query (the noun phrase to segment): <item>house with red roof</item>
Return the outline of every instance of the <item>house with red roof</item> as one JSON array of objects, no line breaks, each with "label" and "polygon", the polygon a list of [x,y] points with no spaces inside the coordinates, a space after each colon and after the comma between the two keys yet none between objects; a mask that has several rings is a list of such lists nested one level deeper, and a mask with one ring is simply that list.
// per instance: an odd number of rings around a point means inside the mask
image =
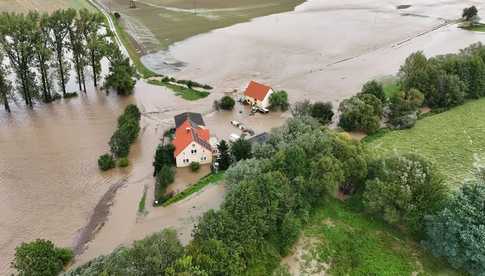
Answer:
[{"label": "house with red roof", "polygon": [[201,164],[208,164],[212,163],[213,150],[210,141],[210,131],[206,127],[201,115],[197,113],[191,113],[187,112],[175,116],[176,127],[175,136],[172,142],[175,148],[174,155],[177,167],[187,167],[193,162],[197,162]]},{"label": "house with red roof", "polygon": [[244,95],[246,102],[252,105],[255,105],[264,108],[268,108],[270,104],[269,102],[269,98],[272,93],[274,93],[274,90],[269,86],[253,81],[251,81],[247,87],[244,93]]}]

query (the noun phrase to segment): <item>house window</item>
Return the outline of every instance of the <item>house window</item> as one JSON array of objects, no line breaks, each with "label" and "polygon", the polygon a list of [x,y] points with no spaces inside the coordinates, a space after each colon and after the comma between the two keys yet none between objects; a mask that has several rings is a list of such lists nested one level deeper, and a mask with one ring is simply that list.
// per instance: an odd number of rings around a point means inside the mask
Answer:
[{"label": "house window", "polygon": [[191,152],[192,154],[196,154],[197,153],[197,149],[192,149]]},{"label": "house window", "polygon": [[205,157],[204,155],[202,158],[201,156],[201,161],[206,161],[207,159],[206,155]]},{"label": "house window", "polygon": [[188,163],[189,161],[189,159],[184,159],[183,161],[184,163]]}]

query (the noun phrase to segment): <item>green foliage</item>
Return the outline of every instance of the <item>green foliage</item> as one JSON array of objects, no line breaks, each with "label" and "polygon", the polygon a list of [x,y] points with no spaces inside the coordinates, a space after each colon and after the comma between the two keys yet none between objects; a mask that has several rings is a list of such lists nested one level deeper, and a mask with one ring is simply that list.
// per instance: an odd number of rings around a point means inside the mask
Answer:
[{"label": "green foliage", "polygon": [[315,102],[311,107],[311,111],[310,113],[311,117],[315,118],[316,119],[323,125],[327,125],[331,123],[334,115],[332,103],[330,102]]},{"label": "green foliage", "polygon": [[124,96],[132,94],[132,92],[136,83],[136,70],[130,63],[130,58],[124,57],[118,47],[113,44],[111,53],[109,58],[110,62],[109,74],[106,78],[105,85],[107,88],[111,88],[117,91],[118,95],[124,95]]},{"label": "green foliage", "polygon": [[251,142],[248,141],[243,138],[239,138],[239,139],[232,143],[231,146],[230,151],[233,158],[235,162],[242,160],[251,158],[252,152],[252,146]]},{"label": "green foliage", "polygon": [[478,11],[476,7],[474,6],[470,6],[472,7],[464,8],[462,14],[462,18],[467,21],[471,21],[472,20],[478,15]]},{"label": "green foliage", "polygon": [[111,154],[104,154],[100,156],[98,160],[98,166],[100,170],[105,171],[106,171],[115,167],[115,161],[112,156]]},{"label": "green foliage", "polygon": [[436,256],[445,257],[452,266],[456,268],[461,268],[467,271],[472,275],[482,275],[485,270],[485,241],[484,236],[485,230],[485,182],[482,178],[464,184],[455,194],[443,210],[437,214],[426,217],[426,231],[427,237],[426,244]]},{"label": "green foliage", "polygon": [[200,167],[200,163],[198,162],[191,162],[190,167],[192,172],[196,172],[199,171]]},{"label": "green foliage", "polygon": [[166,188],[172,183],[174,182],[175,171],[172,166],[167,165],[163,165],[160,171],[157,175],[156,179],[155,194],[155,200],[157,200],[165,195]]},{"label": "green foliage", "polygon": [[441,177],[435,171],[429,162],[418,156],[414,155],[402,155],[400,156],[392,156],[375,162],[371,168],[369,173],[370,179],[365,183],[364,200],[364,205],[369,212],[376,214],[382,214],[383,219],[391,224],[407,226],[412,232],[420,234],[424,226],[424,215],[436,213],[442,206],[447,197],[448,190]]},{"label": "green foliage", "polygon": [[207,185],[217,183],[221,181],[224,177],[224,173],[223,172],[219,172],[217,173],[209,174],[209,175],[202,178],[196,183],[192,185],[191,185],[186,189],[181,192],[178,193],[163,203],[163,206],[167,206],[182,200],[197,192],[198,192],[207,186]]},{"label": "green foliage", "polygon": [[19,275],[39,276],[48,275],[57,275],[62,271],[64,266],[68,264],[74,257],[72,250],[63,248],[58,248],[49,240],[38,239],[29,243],[23,243],[16,248],[15,258],[11,265],[19,272]]},{"label": "green foliage", "polygon": [[[378,114],[382,110],[375,110],[373,105],[366,102],[359,97],[355,96],[345,100],[340,104],[339,110],[341,113],[339,124],[340,127],[347,131],[362,131],[370,134],[375,132],[379,129],[380,121],[380,117]],[[372,95],[368,95],[368,102]],[[379,107],[375,101],[376,107]]]},{"label": "green foliage", "polygon": [[382,84],[374,80],[373,80],[364,84],[363,88],[362,86],[361,94],[370,94],[374,96],[379,99],[384,104],[387,100],[387,98]]},{"label": "green foliage", "polygon": [[393,127],[397,129],[401,129],[410,128],[414,126],[417,120],[417,113],[419,108],[422,104],[424,100],[422,93],[415,89],[412,89],[407,91],[402,91],[394,94],[390,99],[389,110],[390,108],[389,122]]},{"label": "green foliage", "polygon": [[127,167],[128,167],[130,163],[129,164],[129,159],[127,157],[123,157],[117,160],[117,166],[122,168]]},{"label": "green foliage", "polygon": [[218,168],[221,170],[227,170],[231,164],[231,157],[229,151],[229,147],[226,141],[225,140],[221,140],[218,145],[219,156],[217,159],[218,164],[219,164]]},{"label": "green foliage", "polygon": [[272,93],[269,98],[269,100],[270,108],[273,110],[281,109],[279,110],[285,111],[287,110],[289,106],[288,99],[288,95],[286,91],[278,91],[273,93]]},{"label": "green foliage", "polygon": [[128,156],[130,149],[130,145],[135,141],[138,136],[140,129],[139,121],[141,117],[139,110],[136,105],[128,105],[125,109],[124,113],[118,118],[118,128],[113,134],[109,142],[109,144],[112,154],[117,158],[123,158]]},{"label": "green foliage", "polygon": [[228,96],[223,96],[219,102],[219,107],[224,110],[231,110],[233,109],[235,104],[235,100],[232,97]]},{"label": "green foliage", "polygon": [[174,152],[175,148],[173,144],[170,143],[165,145],[162,144],[158,145],[157,150],[156,150],[153,164],[154,168],[154,172],[153,176],[156,176],[164,165],[171,166],[175,165],[176,160],[175,162]]},{"label": "green foliage", "polygon": [[378,118],[382,117],[383,113],[383,105],[380,99],[379,99],[375,96],[371,94],[359,94],[358,97],[361,100],[365,103],[369,105],[373,108],[375,116],[380,117]]}]

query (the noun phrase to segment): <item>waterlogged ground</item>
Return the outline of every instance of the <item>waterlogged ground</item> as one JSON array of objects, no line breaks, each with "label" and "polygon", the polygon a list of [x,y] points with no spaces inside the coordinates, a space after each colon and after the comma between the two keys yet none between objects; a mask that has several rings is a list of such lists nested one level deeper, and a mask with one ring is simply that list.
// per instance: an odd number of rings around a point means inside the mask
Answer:
[{"label": "waterlogged ground", "polygon": [[[209,208],[217,208],[224,195],[223,186],[212,185],[197,195],[165,209],[152,209],[147,200],[148,214],[140,218],[136,212],[145,187],[153,187],[152,168],[153,153],[164,130],[172,125],[172,115],[186,111],[203,112],[207,124],[216,135],[223,138],[239,131],[228,124],[233,119],[241,121],[258,133],[282,124],[289,114],[277,114],[249,116],[247,109],[238,105],[233,113],[212,113],[212,102],[233,89],[242,91],[248,79],[256,79],[288,91],[291,102],[307,98],[337,102],[356,92],[367,79],[395,73],[407,55],[414,51],[423,50],[428,54],[453,52],[474,42],[485,40],[485,34],[463,31],[443,20],[457,18],[465,5],[480,4],[469,1],[407,1],[414,6],[404,10],[397,10],[398,1],[369,1],[345,0],[335,4],[328,1],[310,0],[294,11],[261,18],[194,37],[172,46],[167,54],[188,65],[176,76],[210,84],[216,88],[209,97],[193,102],[186,101],[162,87],[148,85],[139,80],[133,97],[124,98],[91,89],[87,95],[46,106],[39,103],[33,111],[26,110],[20,103],[9,116],[0,109],[0,237],[0,274],[9,274],[8,265],[18,243],[38,238],[48,238],[62,246],[78,246],[82,236],[92,240],[82,255],[78,257],[78,264],[96,255],[109,252],[120,244],[125,244],[166,227],[176,227],[185,243],[190,237],[190,230],[197,217]],[[130,154],[132,167],[100,174],[96,164],[97,157],[108,150],[107,142],[115,128],[117,117],[128,103],[136,103],[142,111],[142,131]],[[100,223],[93,233],[82,231],[94,221]],[[209,8],[216,9],[222,1],[205,1]],[[103,198],[107,201],[100,213],[94,209]],[[165,62],[156,56],[145,57],[160,65]],[[118,182],[121,186],[113,196],[106,196]],[[173,6],[179,9],[188,9],[189,2],[183,4]],[[146,195],[149,201],[153,193],[150,189]],[[185,32],[184,28],[170,28],[175,31]],[[156,20],[152,23],[167,28]]]},{"label": "waterlogged ground", "polygon": [[0,12],[27,12],[33,10],[41,12],[52,12],[58,9],[62,9],[69,8],[79,9],[86,8],[94,11],[94,8],[85,0],[0,0]]}]

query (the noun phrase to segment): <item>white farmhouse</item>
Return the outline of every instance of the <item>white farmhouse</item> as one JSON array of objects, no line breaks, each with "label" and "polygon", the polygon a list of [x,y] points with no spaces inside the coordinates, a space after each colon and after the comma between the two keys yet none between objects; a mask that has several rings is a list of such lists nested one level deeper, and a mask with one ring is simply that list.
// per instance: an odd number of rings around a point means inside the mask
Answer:
[{"label": "white farmhouse", "polygon": [[268,108],[270,104],[269,102],[269,98],[272,93],[274,93],[274,90],[270,87],[266,85],[258,83],[254,81],[251,81],[245,91],[244,94],[246,102],[252,105],[255,105],[262,108]]},{"label": "white farmhouse", "polygon": [[174,155],[176,160],[176,167],[187,167],[193,162],[197,162],[201,164],[208,164],[212,163],[213,150],[210,144],[210,134],[209,129],[206,128],[201,115],[197,113],[183,113],[175,116],[176,129],[173,144],[175,147]]}]

